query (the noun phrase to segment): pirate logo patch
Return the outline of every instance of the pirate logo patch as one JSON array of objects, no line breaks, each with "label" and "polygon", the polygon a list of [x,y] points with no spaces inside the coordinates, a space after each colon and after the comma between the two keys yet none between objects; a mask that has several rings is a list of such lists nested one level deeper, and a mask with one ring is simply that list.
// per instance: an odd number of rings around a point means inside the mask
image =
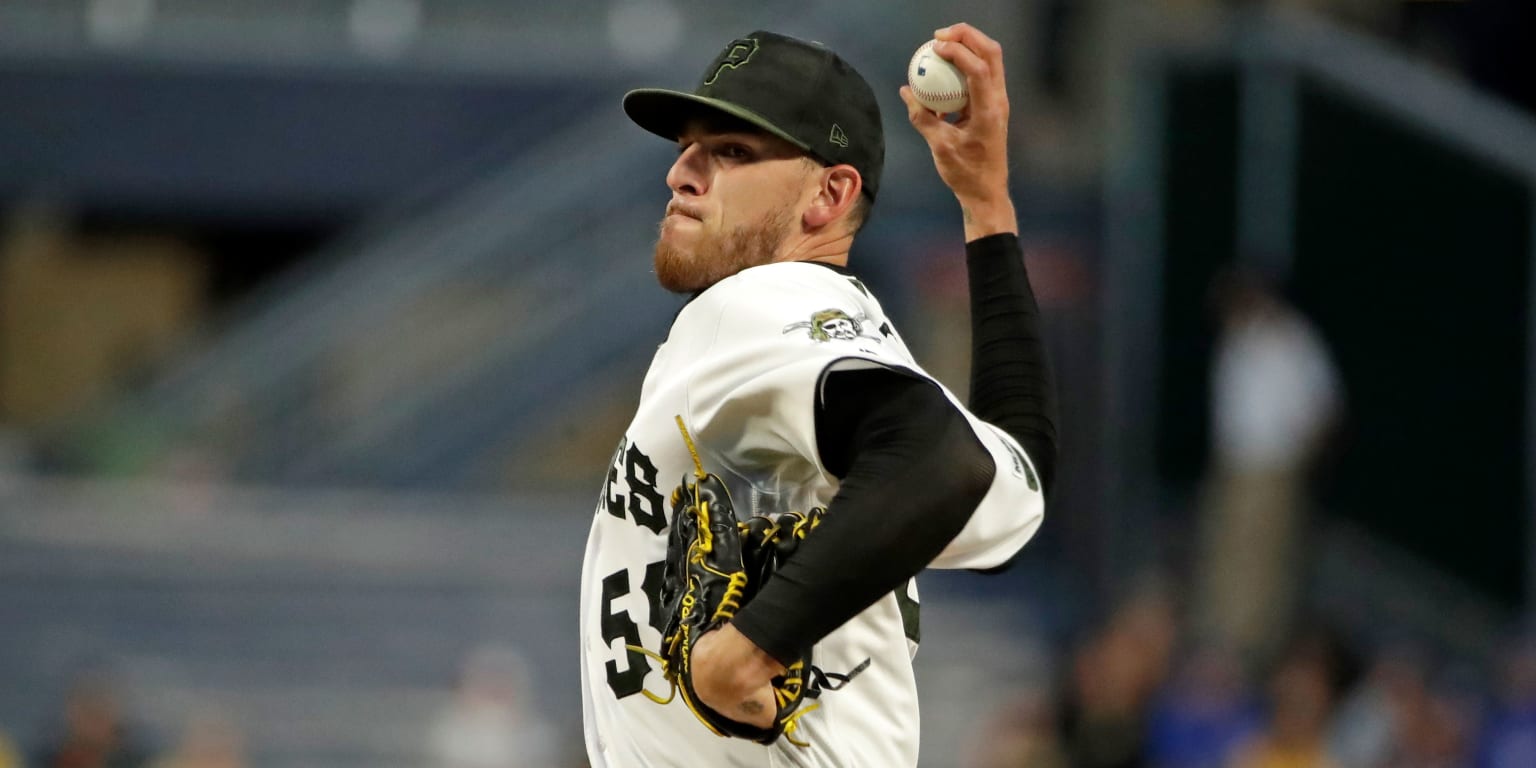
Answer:
[{"label": "pirate logo patch", "polygon": [[840,309],[831,308],[815,312],[810,320],[793,323],[785,326],[782,333],[786,335],[796,330],[806,330],[809,338],[819,343],[835,340],[844,341],[853,341],[861,339],[881,340],[880,336],[864,333],[864,325],[869,321],[866,315],[851,316]]}]

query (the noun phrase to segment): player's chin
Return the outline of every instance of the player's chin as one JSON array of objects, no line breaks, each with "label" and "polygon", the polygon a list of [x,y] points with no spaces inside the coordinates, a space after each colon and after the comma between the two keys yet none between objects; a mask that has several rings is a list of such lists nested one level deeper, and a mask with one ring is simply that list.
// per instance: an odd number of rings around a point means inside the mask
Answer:
[{"label": "player's chin", "polygon": [[692,253],[669,242],[664,232],[656,245],[654,257],[654,268],[658,281],[663,288],[673,293],[690,293],[700,290],[704,287]]}]

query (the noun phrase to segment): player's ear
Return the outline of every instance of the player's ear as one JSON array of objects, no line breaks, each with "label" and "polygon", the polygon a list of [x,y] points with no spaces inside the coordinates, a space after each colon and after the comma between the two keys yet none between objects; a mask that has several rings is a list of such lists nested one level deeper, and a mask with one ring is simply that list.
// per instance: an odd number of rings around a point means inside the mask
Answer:
[{"label": "player's ear", "polygon": [[862,180],[858,172],[850,165],[843,164],[821,169],[819,185],[810,206],[804,214],[803,221],[807,229],[820,229],[846,216],[854,209],[862,189]]}]

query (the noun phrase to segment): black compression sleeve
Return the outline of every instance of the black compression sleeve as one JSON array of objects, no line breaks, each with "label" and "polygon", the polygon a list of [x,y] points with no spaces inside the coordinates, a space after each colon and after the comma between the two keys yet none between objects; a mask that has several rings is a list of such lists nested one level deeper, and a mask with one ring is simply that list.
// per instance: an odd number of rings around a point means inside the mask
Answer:
[{"label": "black compression sleeve", "polygon": [[995,469],[992,457],[975,436],[964,417],[933,383],[887,370],[834,372],[828,375],[817,420],[818,443],[826,468],[844,479],[820,526],[731,623],[748,638],[782,663],[792,662],[813,644],[924,569],[962,529],[990,487]]},{"label": "black compression sleeve", "polygon": [[1031,289],[1017,236],[1007,233],[980,238],[966,245],[971,308],[972,348],[970,411],[978,417],[1001,428],[1018,440],[1037,470],[1046,493],[1052,486],[1057,453],[1056,404],[1053,377],[1042,338],[1039,310]]}]

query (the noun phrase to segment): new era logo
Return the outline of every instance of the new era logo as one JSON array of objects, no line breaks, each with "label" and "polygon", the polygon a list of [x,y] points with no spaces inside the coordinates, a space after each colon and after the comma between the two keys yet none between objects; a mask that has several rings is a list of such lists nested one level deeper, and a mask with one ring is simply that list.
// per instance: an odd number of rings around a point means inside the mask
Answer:
[{"label": "new era logo", "polygon": [[849,145],[849,139],[839,125],[833,124],[831,128],[831,132],[828,140],[833,144],[846,149]]}]

